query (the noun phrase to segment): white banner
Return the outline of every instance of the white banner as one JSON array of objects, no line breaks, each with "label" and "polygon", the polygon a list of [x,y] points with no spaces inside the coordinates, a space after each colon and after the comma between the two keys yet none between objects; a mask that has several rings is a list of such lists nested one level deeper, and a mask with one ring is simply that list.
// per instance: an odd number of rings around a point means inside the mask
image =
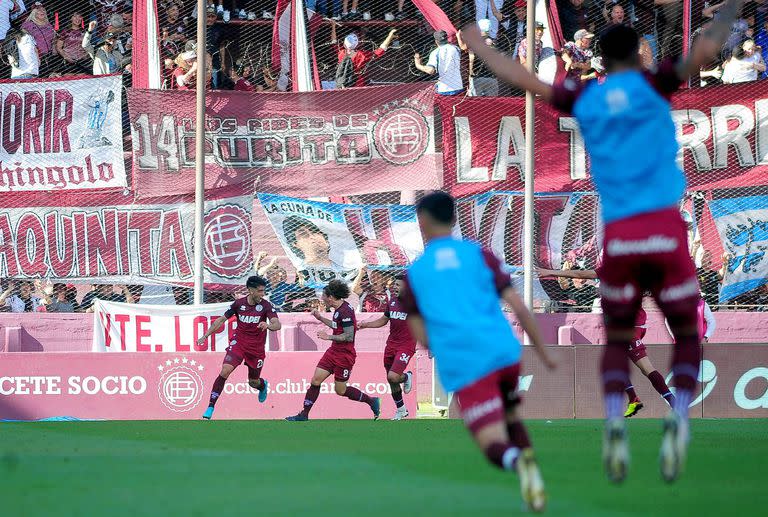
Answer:
[{"label": "white banner", "polygon": [[[187,283],[193,281],[194,203],[189,203],[105,206],[16,208],[0,210],[0,277],[27,278],[44,278],[142,284],[148,282]],[[252,195],[206,201],[204,216],[204,281],[211,283],[243,284],[253,270],[251,226]]]},{"label": "white banner", "polygon": [[45,191],[97,189],[127,186],[123,155],[122,116],[122,81],[119,75],[86,78],[40,81],[0,82],[0,93],[2,112],[2,144],[0,148],[0,192]]},{"label": "white banner", "polygon": [[229,342],[229,338],[236,327],[236,319],[229,320],[220,330],[209,337],[205,344],[197,346],[197,340],[209,329],[213,322],[229,308],[229,303],[183,306],[139,305],[96,300],[94,304],[94,327],[92,352],[220,352],[225,350]]}]

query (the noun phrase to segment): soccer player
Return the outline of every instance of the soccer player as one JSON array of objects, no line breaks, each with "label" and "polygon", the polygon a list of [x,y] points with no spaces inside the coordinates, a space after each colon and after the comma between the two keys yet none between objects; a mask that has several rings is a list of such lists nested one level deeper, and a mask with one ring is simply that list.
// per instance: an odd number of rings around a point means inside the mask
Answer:
[{"label": "soccer player", "polygon": [[[674,396],[660,372],[656,369],[647,355],[647,350],[642,341],[647,329],[647,313],[640,307],[634,329],[634,337],[626,351],[628,357],[635,365],[648,379],[654,388],[670,406],[674,407]],[[551,276],[567,278],[590,279],[598,279],[598,272],[594,270],[559,270],[536,268],[539,276]],[[628,399],[628,404],[624,414],[625,418],[632,417],[645,407],[630,382],[625,388]]]},{"label": "soccer player", "polygon": [[305,421],[309,419],[309,414],[319,395],[322,383],[332,374],[334,375],[334,385],[336,393],[351,400],[367,404],[371,408],[375,420],[380,416],[380,398],[371,397],[354,387],[347,385],[356,357],[354,345],[356,322],[355,312],[346,300],[350,293],[349,286],[341,280],[336,279],[330,281],[323,291],[323,301],[326,306],[334,309],[332,320],[323,316],[316,310],[312,310],[312,315],[327,326],[333,329],[331,335],[323,331],[317,333],[318,338],[332,342],[318,363],[305,397],[303,410],[296,415],[285,418],[289,421]]},{"label": "soccer player", "polygon": [[534,512],[543,510],[546,500],[544,486],[526,429],[516,412],[520,401],[517,391],[520,369],[521,347],[501,308],[500,299],[510,305],[522,327],[531,338],[537,352],[547,367],[554,367],[543,346],[543,340],[533,317],[512,287],[509,275],[502,271],[500,261],[491,253],[472,242],[454,239],[451,234],[456,219],[455,200],[445,192],[435,192],[424,197],[417,205],[417,218],[426,244],[423,255],[412,264],[399,294],[414,338],[429,348],[434,356],[441,381],[447,390],[456,393],[465,423],[489,461],[501,469],[518,471],[523,500]]},{"label": "soccer player", "polygon": [[624,25],[611,25],[601,34],[599,43],[607,76],[603,82],[591,81],[581,84],[569,79],[555,86],[544,83],[515,60],[501,54],[485,44],[477,28],[469,25],[463,33],[466,44],[496,73],[498,78],[537,95],[564,113],[573,114],[578,122],[590,157],[592,179],[599,195],[604,224],[605,257],[600,279],[607,343],[601,364],[606,416],[603,458],[609,478],[616,483],[625,479],[629,459],[622,397],[630,376],[626,350],[631,343],[643,292],[649,290],[670,323],[676,342],[672,363],[676,397],[674,409],[665,420],[660,459],[662,477],[669,482],[677,478],[684,464],[689,438],[688,407],[696,386],[701,353],[696,318],[699,289],[694,266],[688,253],[686,226],[677,208],[685,189],[685,177],[677,163],[678,146],[675,128],[670,112],[669,98],[679,87],[719,53],[741,8],[743,0],[726,0],[716,19],[699,34],[686,58],[678,61],[666,60],[653,72],[641,70],[638,33]]},{"label": "soccer player", "polygon": [[273,305],[264,297],[267,281],[261,276],[252,276],[247,279],[246,285],[249,295],[234,301],[224,314],[216,319],[208,330],[197,341],[199,345],[203,345],[210,335],[218,331],[231,316],[237,316],[237,328],[227,349],[220,373],[214,382],[209,401],[209,405],[203,415],[203,419],[211,419],[216,404],[222,392],[227,379],[237,366],[244,362],[248,368],[248,384],[259,391],[258,401],[262,403],[266,400],[268,393],[268,382],[260,376],[264,363],[267,331],[278,331],[282,327]]},{"label": "soccer player", "polygon": [[406,320],[408,313],[403,309],[402,304],[398,297],[404,281],[405,275],[398,275],[393,285],[392,296],[388,298],[384,314],[377,319],[359,323],[358,329],[379,328],[390,322],[390,332],[386,342],[384,353],[384,366],[395,404],[397,409],[392,420],[400,420],[409,416],[409,412],[403,401],[403,393],[407,394],[411,391],[413,375],[411,371],[404,371],[415,352],[416,341],[412,336]]}]

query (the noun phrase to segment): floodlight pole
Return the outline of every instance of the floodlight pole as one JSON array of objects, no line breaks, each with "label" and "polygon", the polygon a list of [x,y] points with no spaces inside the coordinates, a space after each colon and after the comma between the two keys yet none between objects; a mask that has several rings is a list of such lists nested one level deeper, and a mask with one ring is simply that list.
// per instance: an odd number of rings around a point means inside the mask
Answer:
[{"label": "floodlight pole", "polygon": [[194,304],[201,304],[203,300],[203,261],[204,253],[203,230],[204,204],[205,154],[205,104],[207,67],[206,36],[207,4],[206,0],[197,0],[197,63],[198,69],[196,77],[196,103],[195,132],[196,136],[195,155],[195,170],[196,174],[195,189],[194,262]]},{"label": "floodlight pole", "polygon": [[[525,113],[524,200],[524,226],[523,230],[524,238],[523,262],[524,276],[524,302],[529,309],[533,311],[533,237],[534,227],[533,223],[534,213],[534,168],[535,164],[534,149],[534,126],[535,118],[534,95],[529,91],[526,92]],[[528,0],[527,4],[526,37],[527,50],[526,59],[526,68],[530,71],[535,73],[535,0]],[[525,333],[525,345],[529,344],[529,337]]]}]

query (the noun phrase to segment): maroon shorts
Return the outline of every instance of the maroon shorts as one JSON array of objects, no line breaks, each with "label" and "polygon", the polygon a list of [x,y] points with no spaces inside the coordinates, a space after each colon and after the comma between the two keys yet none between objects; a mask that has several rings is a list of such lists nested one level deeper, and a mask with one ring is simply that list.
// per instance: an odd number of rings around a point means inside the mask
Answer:
[{"label": "maroon shorts", "polygon": [[387,343],[385,348],[383,361],[384,367],[387,372],[391,371],[401,375],[403,374],[410,360],[413,356],[415,352],[415,343]]},{"label": "maroon shorts", "polygon": [[688,251],[686,226],[678,210],[671,208],[651,213],[642,214],[610,223],[605,228],[605,238],[603,260],[599,273],[603,311],[607,319],[618,316],[633,317],[635,310],[639,308],[644,292],[649,290],[663,311],[676,305],[685,305],[686,310],[693,302],[693,308],[698,301],[700,294],[695,268]]},{"label": "maroon shorts", "polygon": [[645,345],[639,340],[631,344],[627,352],[627,355],[631,361],[636,362],[643,358],[647,357],[647,353]]},{"label": "maroon shorts", "polygon": [[331,346],[324,354],[318,363],[316,367],[332,373],[336,382],[344,382],[348,381],[356,358],[356,352],[352,346],[342,347]]},{"label": "maroon shorts", "polygon": [[223,363],[231,365],[235,368],[244,362],[249,369],[249,378],[255,379],[260,377],[261,370],[263,367],[265,356],[265,350],[249,350],[242,348],[238,343],[226,347],[226,354]]},{"label": "maroon shorts", "polygon": [[487,425],[506,421],[506,411],[520,401],[517,393],[517,389],[520,371],[520,363],[516,363],[493,372],[456,392],[465,424],[471,432],[475,433]]}]

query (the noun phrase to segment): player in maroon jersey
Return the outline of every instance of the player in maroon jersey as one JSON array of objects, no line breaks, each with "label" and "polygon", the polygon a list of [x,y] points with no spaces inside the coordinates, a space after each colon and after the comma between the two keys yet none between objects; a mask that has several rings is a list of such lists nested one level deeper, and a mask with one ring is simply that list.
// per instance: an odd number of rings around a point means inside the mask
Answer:
[{"label": "player in maroon jersey", "polygon": [[316,309],[312,313],[314,317],[332,329],[331,335],[324,331],[318,331],[318,338],[333,342],[318,363],[305,397],[303,410],[296,415],[285,418],[289,421],[308,421],[309,413],[319,395],[322,383],[332,374],[334,375],[335,392],[340,396],[367,404],[371,408],[375,420],[380,416],[380,398],[371,397],[354,387],[347,385],[356,357],[354,345],[356,322],[354,310],[345,299],[350,295],[349,286],[341,280],[336,279],[330,281],[323,291],[323,300],[326,306],[334,309],[333,318],[329,319],[323,316]]},{"label": "player in maroon jersey", "polygon": [[413,375],[411,371],[404,372],[408,363],[415,353],[416,341],[413,337],[406,321],[407,313],[402,306],[398,297],[404,281],[405,275],[398,275],[393,285],[392,295],[388,298],[384,314],[375,320],[360,323],[357,329],[374,328],[380,328],[390,322],[390,332],[386,342],[384,354],[384,366],[387,373],[387,378],[397,409],[392,420],[400,420],[406,418],[409,414],[403,400],[403,394],[411,391]]},{"label": "player in maroon jersey", "polygon": [[226,321],[233,316],[237,315],[237,329],[227,349],[220,373],[213,385],[208,406],[203,416],[204,419],[211,419],[215,405],[222,392],[227,379],[234,369],[244,362],[248,368],[248,383],[253,388],[259,390],[259,402],[265,402],[268,392],[268,382],[260,376],[265,357],[265,349],[267,330],[276,331],[281,328],[281,323],[271,303],[264,298],[267,280],[259,276],[250,276],[246,283],[248,295],[234,301],[224,315],[217,318],[208,330],[198,340],[198,344],[203,345],[211,334],[217,332]]},{"label": "player in maroon jersey", "polygon": [[[627,355],[635,365],[649,380],[655,389],[671,407],[675,399],[664,378],[656,369],[648,357],[646,348],[642,341],[647,329],[647,313],[640,307],[634,331],[634,339],[627,350]],[[537,268],[539,276],[550,276],[581,279],[597,279],[598,275],[596,270],[557,270]],[[628,384],[625,389],[628,399],[628,405],[624,415],[625,419],[631,417],[638,413],[644,407],[642,402],[636,393],[632,384]]]}]

